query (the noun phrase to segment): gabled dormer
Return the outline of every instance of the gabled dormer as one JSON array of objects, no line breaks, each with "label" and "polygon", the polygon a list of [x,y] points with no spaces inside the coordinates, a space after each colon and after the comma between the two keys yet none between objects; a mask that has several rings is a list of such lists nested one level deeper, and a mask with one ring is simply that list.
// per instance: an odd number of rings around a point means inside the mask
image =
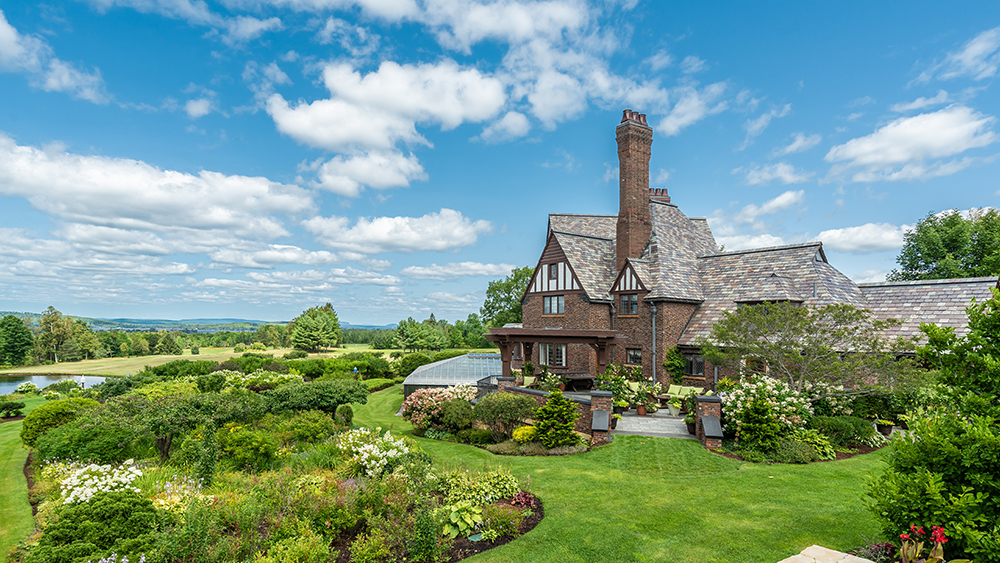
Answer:
[{"label": "gabled dormer", "polygon": [[612,286],[611,293],[616,304],[616,310],[619,317],[638,316],[639,312],[639,303],[644,296],[649,293],[647,269],[644,260],[627,259],[621,271]]},{"label": "gabled dormer", "polygon": [[548,240],[525,294],[579,291],[583,289],[556,237],[551,233]]}]

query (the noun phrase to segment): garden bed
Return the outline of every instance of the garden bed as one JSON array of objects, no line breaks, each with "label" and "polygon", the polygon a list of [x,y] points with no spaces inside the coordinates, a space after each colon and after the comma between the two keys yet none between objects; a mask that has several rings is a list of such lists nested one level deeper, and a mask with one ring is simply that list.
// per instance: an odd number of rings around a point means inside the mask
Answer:
[{"label": "garden bed", "polygon": [[[857,451],[851,452],[847,452],[837,451],[835,459],[825,460],[814,460],[809,463],[822,463],[849,459],[861,455],[865,455],[882,449],[886,446],[872,447],[862,444],[857,444],[852,447]],[[717,449],[712,449],[711,451],[716,454],[730,459],[752,463],[744,459],[736,453]]]}]

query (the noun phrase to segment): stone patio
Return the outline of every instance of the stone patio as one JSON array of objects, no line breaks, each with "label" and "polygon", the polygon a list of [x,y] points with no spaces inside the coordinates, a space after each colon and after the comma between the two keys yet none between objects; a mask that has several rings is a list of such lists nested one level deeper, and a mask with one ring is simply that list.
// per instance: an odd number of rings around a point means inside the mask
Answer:
[{"label": "stone patio", "polygon": [[635,410],[629,410],[622,414],[622,418],[618,423],[617,428],[612,431],[612,435],[634,435],[664,437],[697,440],[696,436],[688,433],[687,428],[683,421],[683,416],[672,417],[667,409],[662,409],[653,414],[642,417],[638,416]]}]

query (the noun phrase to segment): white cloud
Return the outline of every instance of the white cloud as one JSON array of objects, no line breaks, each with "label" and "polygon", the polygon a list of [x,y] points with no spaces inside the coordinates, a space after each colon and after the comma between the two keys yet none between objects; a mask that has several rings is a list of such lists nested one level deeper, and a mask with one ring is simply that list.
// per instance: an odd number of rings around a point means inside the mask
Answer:
[{"label": "white cloud", "polygon": [[715,237],[717,242],[724,247],[724,252],[784,245],[788,243],[783,238],[769,234],[737,234],[735,235],[720,235]]},{"label": "white cloud", "polygon": [[451,292],[434,292],[426,294],[426,299],[435,303],[448,309],[463,309],[467,306],[476,304],[482,302],[482,297],[479,293],[458,294]]},{"label": "white cloud", "polygon": [[858,283],[871,283],[884,282],[887,273],[885,270],[877,269],[871,269],[860,272],[859,274],[851,276],[852,280]]},{"label": "white cloud", "polygon": [[901,248],[903,244],[903,234],[913,226],[908,225],[897,226],[885,223],[868,223],[864,225],[822,231],[816,238],[829,248],[854,254],[861,254]]},{"label": "white cloud", "polygon": [[777,230],[773,224],[769,223],[770,217],[795,208],[801,208],[805,201],[805,190],[793,191],[789,190],[759,205],[753,204],[746,205],[735,212],[729,213],[720,209],[712,213],[708,218],[717,242],[725,246],[727,250],[733,250],[766,246],[775,246],[785,244],[785,239],[772,233]]},{"label": "white cloud", "polygon": [[269,31],[279,30],[283,28],[281,20],[277,17],[273,17],[263,20],[247,16],[237,16],[236,18],[227,20],[225,26],[227,31],[223,36],[223,41],[228,45],[234,45],[244,43],[254,39]]},{"label": "white cloud", "polygon": [[428,266],[410,266],[400,271],[401,275],[415,279],[452,280],[464,276],[507,276],[516,266],[509,264],[498,264],[471,262],[461,262],[441,265],[435,263]]},{"label": "white cloud", "polygon": [[864,113],[862,112],[854,112],[856,113],[852,113],[846,117],[846,120],[851,121],[857,120],[858,119],[864,115]]},{"label": "white cloud", "polygon": [[675,60],[673,56],[669,54],[666,50],[660,50],[645,60],[644,62],[649,65],[653,72],[658,72],[673,65]]},{"label": "white cloud", "polygon": [[329,16],[324,26],[316,35],[318,43],[325,44],[337,43],[354,57],[365,57],[377,51],[381,41],[381,37],[364,27],[351,24],[344,20]]},{"label": "white cloud", "polygon": [[752,222],[764,215],[769,215],[790,209],[800,204],[804,203],[804,190],[787,191],[766,202],[760,206],[754,204],[750,204],[741,209],[735,218],[740,222]]},{"label": "white cloud", "polygon": [[925,179],[931,177],[952,174],[972,164],[971,158],[946,162],[938,161],[926,164],[928,160],[946,158],[968,150],[989,145],[997,141],[997,135],[990,129],[996,118],[987,116],[961,105],[953,105],[939,111],[896,119],[867,136],[854,139],[832,148],[825,157],[826,162],[837,163],[830,173],[838,174],[851,169],[861,169],[852,176],[853,181],[866,182],[884,180]]},{"label": "white cloud", "polygon": [[412,153],[406,156],[396,151],[374,151],[366,153],[356,154],[348,156],[339,155],[318,166],[317,179],[313,186],[349,197],[358,197],[364,185],[378,190],[409,186],[411,180],[427,180],[427,175],[417,159]]},{"label": "white cloud", "polygon": [[527,97],[528,101],[532,104],[532,113],[537,117],[550,129],[555,127],[556,123],[581,115],[587,109],[587,98],[585,88],[581,81],[572,75],[554,70],[546,70],[538,76],[533,85],[528,86],[531,90]]},{"label": "white cloud", "polygon": [[75,97],[99,104],[106,104],[110,99],[105,90],[105,86],[99,70],[95,69],[91,72],[86,72],[54,56],[52,48],[42,38],[20,34],[7,20],[4,13],[0,9],[0,70],[8,72],[24,72],[29,75],[31,86],[51,92],[65,92]]},{"label": "white cloud", "polygon": [[189,100],[185,105],[185,111],[191,119],[197,119],[206,115],[211,112],[214,106],[214,101],[210,98],[199,98],[197,99]]},{"label": "white cloud", "polygon": [[821,142],[822,138],[821,134],[807,135],[803,133],[796,133],[792,142],[788,145],[784,147],[776,148],[772,151],[771,156],[773,158],[806,151],[807,150],[817,145]]},{"label": "white cloud", "polygon": [[559,158],[558,160],[542,162],[541,166],[545,168],[564,168],[568,172],[572,172],[578,163],[574,156],[563,148],[557,148],[555,151]]},{"label": "white cloud", "polygon": [[421,19],[438,30],[439,42],[448,47],[468,52],[471,46],[481,41],[492,39],[514,44],[537,40],[559,41],[564,32],[580,29],[589,22],[588,9],[580,2],[553,0],[537,2],[525,2],[507,1],[484,3],[461,0],[430,0],[425,3],[425,12],[421,15]]},{"label": "white cloud", "polygon": [[318,240],[329,247],[366,254],[374,254],[384,252],[411,252],[423,250],[447,250],[475,244],[479,236],[492,232],[493,228],[490,222],[484,220],[472,221],[457,211],[444,208],[437,212],[418,217],[378,217],[370,219],[361,216],[352,227],[347,217],[316,217],[302,222],[305,228],[316,235]]},{"label": "white cloud", "polygon": [[667,182],[671,174],[671,172],[662,168],[660,168],[656,175],[654,180],[654,184],[661,185]]},{"label": "white cloud", "polygon": [[727,109],[728,105],[725,101],[719,101],[726,88],[726,83],[718,82],[698,90],[697,85],[685,85],[677,88],[673,92],[679,99],[660,123],[658,130],[670,137],[679,134],[682,129],[710,115],[718,113]]},{"label": "white cloud", "polygon": [[485,128],[480,135],[473,138],[488,143],[498,143],[508,141],[522,137],[528,133],[531,127],[528,118],[522,113],[515,111],[509,111],[500,119],[492,123]]},{"label": "white cloud", "polygon": [[[749,169],[745,169],[746,180],[749,185],[755,185],[766,184],[774,180],[778,180],[783,184],[790,184],[806,182],[815,174],[811,172],[807,172],[797,171],[794,166],[786,162],[780,162],[778,163]],[[733,170],[733,173],[743,172],[744,169],[741,167]]]},{"label": "white cloud", "polygon": [[620,170],[618,165],[613,165],[609,162],[604,163],[606,169],[603,178],[604,182],[609,182],[620,179]]},{"label": "white cloud", "polygon": [[686,74],[691,74],[699,72],[706,67],[706,61],[692,55],[684,58],[681,63],[682,72]]},{"label": "white cloud", "polygon": [[1000,27],[996,27],[980,33],[968,41],[961,49],[949,53],[942,62],[934,64],[917,78],[915,82],[927,82],[936,75],[938,79],[945,80],[960,77],[969,77],[977,81],[995,76],[1000,65]]},{"label": "white cloud", "polygon": [[911,102],[901,102],[893,105],[889,110],[901,113],[917,109],[921,109],[938,105],[945,103],[949,101],[948,93],[944,90],[939,90],[936,96],[932,98],[920,97]]},{"label": "white cloud", "polygon": [[296,246],[286,245],[270,244],[252,251],[245,251],[232,248],[219,248],[209,253],[209,257],[216,263],[246,268],[257,268],[268,269],[278,265],[292,264],[321,265],[332,264],[339,261],[337,255],[328,251],[309,251]]},{"label": "white cloud", "polygon": [[8,136],[0,134],[0,194],[26,198],[37,209],[68,221],[126,229],[162,231],[180,228],[229,230],[241,236],[280,236],[287,233],[279,221],[271,217],[271,213],[298,213],[312,208],[313,204],[308,192],[298,187],[280,184],[261,177],[231,176],[209,171],[193,174],[161,169],[137,160],[71,154],[57,146],[40,149],[28,146],[19,146]]},{"label": "white cloud", "polygon": [[769,125],[772,119],[786,116],[791,110],[791,104],[787,104],[780,108],[774,108],[755,119],[750,119],[743,125],[747,132],[743,143],[737,150],[743,150],[752,143],[754,138],[762,133]]}]

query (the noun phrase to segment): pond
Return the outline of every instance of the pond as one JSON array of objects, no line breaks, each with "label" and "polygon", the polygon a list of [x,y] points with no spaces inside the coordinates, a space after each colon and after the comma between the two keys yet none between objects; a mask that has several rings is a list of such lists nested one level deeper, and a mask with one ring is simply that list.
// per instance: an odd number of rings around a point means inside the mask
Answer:
[{"label": "pond", "polygon": [[[30,381],[41,389],[49,385],[65,379],[73,379],[79,384],[82,377],[78,375],[48,375],[26,374],[0,374],[0,395],[6,395],[14,392],[19,384],[26,381]],[[90,388],[105,381],[105,377],[101,376],[87,375],[85,378],[85,387]]]}]

